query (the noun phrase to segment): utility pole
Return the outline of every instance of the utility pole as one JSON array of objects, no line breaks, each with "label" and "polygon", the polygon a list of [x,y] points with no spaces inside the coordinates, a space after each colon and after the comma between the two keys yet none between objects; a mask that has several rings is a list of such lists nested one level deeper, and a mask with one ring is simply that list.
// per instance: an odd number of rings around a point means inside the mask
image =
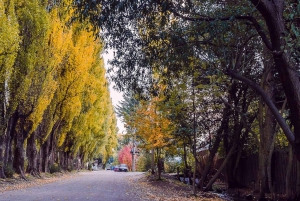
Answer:
[{"label": "utility pole", "polygon": [[135,152],[136,154],[135,145],[136,147],[135,142],[135,136],[134,134],[133,143],[133,147],[131,151],[132,153],[132,172],[133,172],[137,171],[135,169]]}]

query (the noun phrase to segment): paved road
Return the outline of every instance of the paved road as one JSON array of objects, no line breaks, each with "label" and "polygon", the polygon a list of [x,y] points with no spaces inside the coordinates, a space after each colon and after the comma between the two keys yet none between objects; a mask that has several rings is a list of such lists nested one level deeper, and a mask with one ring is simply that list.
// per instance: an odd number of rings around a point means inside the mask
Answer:
[{"label": "paved road", "polygon": [[87,200],[92,201],[128,201],[139,200],[138,198],[134,198],[132,191],[130,191],[130,186],[129,177],[135,177],[144,173],[133,172],[117,172],[101,170],[101,171],[86,172],[82,172],[75,176],[75,177],[53,183],[43,185],[24,189],[20,190],[8,191],[0,194],[0,201],[67,201],[83,201]]}]

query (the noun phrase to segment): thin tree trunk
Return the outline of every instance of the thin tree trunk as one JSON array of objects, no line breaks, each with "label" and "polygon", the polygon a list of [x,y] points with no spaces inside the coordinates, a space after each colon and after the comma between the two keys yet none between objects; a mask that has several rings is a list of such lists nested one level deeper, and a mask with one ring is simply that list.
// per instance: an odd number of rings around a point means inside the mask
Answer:
[{"label": "thin tree trunk", "polygon": [[163,163],[161,157],[160,156],[159,149],[157,149],[157,161],[158,175],[158,180],[161,180],[161,176]]},{"label": "thin tree trunk", "polygon": [[229,106],[226,106],[223,111],[223,117],[220,128],[218,129],[213,146],[209,153],[209,156],[206,163],[205,168],[202,174],[198,184],[198,188],[201,190],[203,190],[204,183],[210,171],[213,160],[218,149],[221,141],[221,135],[228,124],[229,108]]},{"label": "thin tree trunk", "polygon": [[151,172],[153,176],[155,173],[155,157],[154,148],[152,148],[151,153]]},{"label": "thin tree trunk", "polygon": [[197,190],[196,185],[196,179],[197,163],[197,153],[196,148],[197,150],[196,143],[196,115],[195,98],[195,93],[194,78],[193,81],[193,150],[194,162],[194,166],[193,179],[191,183],[193,186],[193,193],[196,197]]},{"label": "thin tree trunk", "polygon": [[[274,187],[272,181],[272,173],[271,175],[272,169],[272,158],[274,150],[276,135],[278,131],[279,126],[277,122],[274,131],[275,132],[272,139],[271,140],[271,146],[268,158],[267,170],[268,184],[269,189],[271,194],[271,198],[274,200],[276,200],[276,195]],[[281,115],[284,111],[287,103],[287,99],[285,99],[281,109]]]},{"label": "thin tree trunk", "polygon": [[234,144],[231,148],[229,152],[224,160],[222,164],[215,175],[210,180],[204,190],[204,191],[208,191],[212,189],[212,186],[215,181],[219,176],[223,170],[227,163],[237,147],[236,143],[234,143]]},{"label": "thin tree trunk", "polygon": [[201,191],[203,188],[204,182],[206,179],[208,174],[209,174],[213,160],[215,156],[215,154],[216,154],[221,141],[221,138],[218,134],[217,136],[212,149],[210,150],[208,159],[206,163],[205,168],[201,176],[198,186],[198,187]]},{"label": "thin tree trunk", "polygon": [[187,157],[186,145],[184,142],[183,147],[183,152],[184,150],[183,156],[185,168],[186,170],[188,168]]},{"label": "thin tree trunk", "polygon": [[[272,152],[272,146],[276,130],[275,131],[276,125],[276,121],[269,107],[263,104],[263,100],[260,100],[259,107],[259,123],[260,133],[259,156],[259,175],[258,179],[259,185],[259,189],[260,191],[258,199],[261,200],[265,200],[265,194],[268,189],[268,181],[271,180],[271,173],[268,179],[268,165],[271,163],[270,152]],[[261,84],[261,88],[263,88],[266,94],[270,100],[274,100],[274,73],[272,69],[273,65],[265,64],[265,71],[262,77]]]}]

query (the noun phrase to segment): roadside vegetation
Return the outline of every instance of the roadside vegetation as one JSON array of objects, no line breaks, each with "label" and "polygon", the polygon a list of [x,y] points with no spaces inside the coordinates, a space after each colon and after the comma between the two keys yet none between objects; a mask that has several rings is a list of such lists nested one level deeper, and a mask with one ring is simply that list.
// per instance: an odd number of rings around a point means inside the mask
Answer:
[{"label": "roadside vegetation", "polygon": [[0,4],[0,100],[0,178],[12,177],[13,173],[18,173],[25,179],[26,173],[39,177],[41,172],[58,172],[62,170],[71,170],[83,168],[85,163],[101,156],[104,161],[108,159],[117,143],[116,134],[117,134],[116,119],[110,96],[103,60],[101,56],[103,45],[100,39],[96,39],[90,22],[73,20],[74,9],[70,6],[72,1],[45,1],[31,0],[27,1],[3,0]]}]

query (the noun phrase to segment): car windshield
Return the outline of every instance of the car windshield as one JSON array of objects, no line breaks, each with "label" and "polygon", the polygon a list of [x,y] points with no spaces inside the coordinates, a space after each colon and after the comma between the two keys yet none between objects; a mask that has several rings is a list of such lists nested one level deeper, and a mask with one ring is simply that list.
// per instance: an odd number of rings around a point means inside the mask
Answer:
[{"label": "car windshield", "polygon": [[127,165],[125,164],[121,164],[120,167],[127,167]]}]

